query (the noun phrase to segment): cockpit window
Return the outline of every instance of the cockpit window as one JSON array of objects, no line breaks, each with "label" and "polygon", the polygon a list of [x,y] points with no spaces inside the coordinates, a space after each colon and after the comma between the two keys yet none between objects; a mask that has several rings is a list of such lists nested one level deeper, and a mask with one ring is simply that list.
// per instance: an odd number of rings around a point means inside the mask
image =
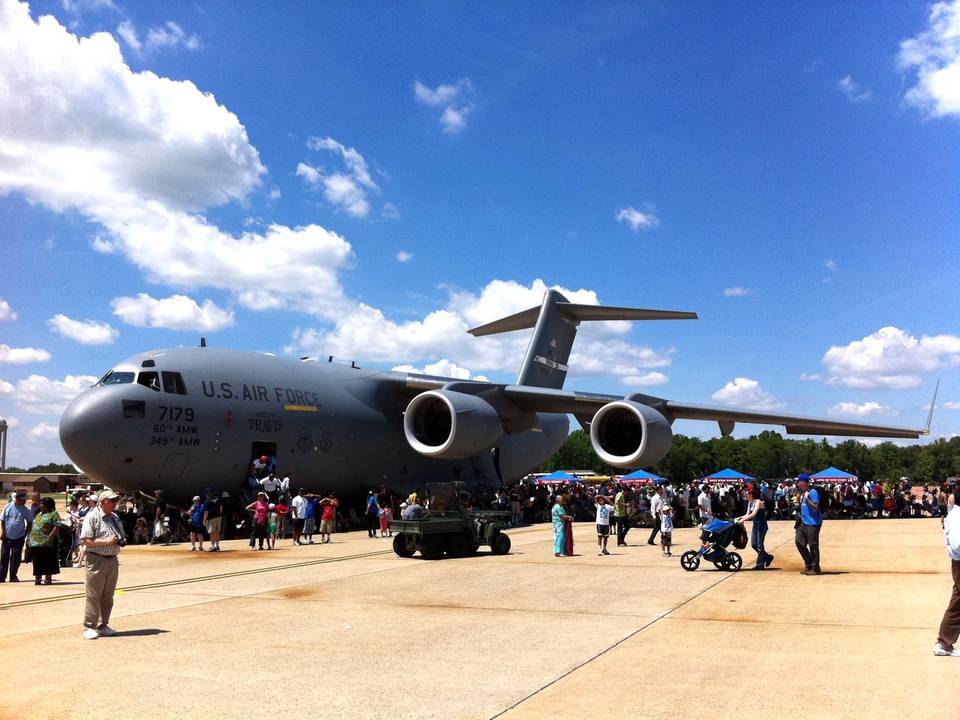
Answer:
[{"label": "cockpit window", "polygon": [[110,371],[102,378],[99,384],[103,386],[111,385],[132,383],[134,381],[135,373],[123,371],[119,372],[115,371]]},{"label": "cockpit window", "polygon": [[170,393],[182,395],[187,395],[185,384],[179,372],[162,371],[163,388],[165,393]]},{"label": "cockpit window", "polygon": [[136,382],[155,391],[160,392],[160,386],[159,377],[157,372],[149,371],[151,372],[140,372]]}]

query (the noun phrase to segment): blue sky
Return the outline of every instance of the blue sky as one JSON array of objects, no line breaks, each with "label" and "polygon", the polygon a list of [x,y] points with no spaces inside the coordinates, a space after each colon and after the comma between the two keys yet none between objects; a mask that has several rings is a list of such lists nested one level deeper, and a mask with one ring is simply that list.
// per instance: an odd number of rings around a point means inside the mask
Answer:
[{"label": "blue sky", "polygon": [[[568,289],[581,301],[699,311],[700,322],[596,325],[582,330],[568,387],[620,393],[640,391],[679,399],[919,426],[937,376],[944,379],[934,436],[960,433],[960,331],[957,324],[960,101],[960,4],[485,3],[143,4],[87,0],[23,4],[0,0],[0,68],[16,68],[0,86],[0,227],[0,414],[11,422],[9,462],[24,465],[63,457],[54,432],[61,407],[90,379],[136,351],[198,342],[290,354],[331,354],[388,368],[401,365],[513,381],[526,337],[472,340],[463,329],[537,303],[545,284]],[[676,429],[710,435],[716,428],[690,422]]]}]

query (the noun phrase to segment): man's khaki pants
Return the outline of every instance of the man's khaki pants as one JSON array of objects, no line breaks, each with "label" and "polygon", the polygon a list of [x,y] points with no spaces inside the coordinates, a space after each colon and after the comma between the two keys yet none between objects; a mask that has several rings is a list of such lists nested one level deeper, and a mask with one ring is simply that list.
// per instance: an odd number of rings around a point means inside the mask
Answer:
[{"label": "man's khaki pants", "polygon": [[951,567],[954,586],[948,606],[943,617],[939,632],[938,641],[944,646],[949,648],[954,646],[960,636],[960,561],[951,560]]},{"label": "man's khaki pants", "polygon": [[108,625],[113,605],[114,593],[118,579],[118,558],[114,556],[103,556],[87,551],[85,558],[85,585],[86,597],[84,623],[85,627],[99,630]]}]

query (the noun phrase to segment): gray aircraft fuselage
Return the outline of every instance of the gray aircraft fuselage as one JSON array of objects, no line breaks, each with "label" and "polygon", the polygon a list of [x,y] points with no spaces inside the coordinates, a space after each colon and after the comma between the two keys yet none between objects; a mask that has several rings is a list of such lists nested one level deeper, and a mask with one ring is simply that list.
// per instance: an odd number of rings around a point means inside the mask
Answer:
[{"label": "gray aircraft fuselage", "polygon": [[519,478],[537,468],[563,444],[568,432],[567,415],[539,412],[537,429],[501,437],[494,451],[457,461],[427,458],[412,449],[404,436],[403,411],[421,383],[430,388],[454,380],[359,368],[331,362],[289,360],[258,352],[203,347],[162,350],[137,355],[118,364],[104,379],[74,399],[59,423],[61,441],[69,457],[94,479],[122,491],[163,489],[169,499],[184,502],[207,487],[235,492],[245,479],[252,456],[275,450],[280,474],[290,474],[294,485],[349,495],[381,485],[404,492],[434,480],[460,479],[493,485]]}]

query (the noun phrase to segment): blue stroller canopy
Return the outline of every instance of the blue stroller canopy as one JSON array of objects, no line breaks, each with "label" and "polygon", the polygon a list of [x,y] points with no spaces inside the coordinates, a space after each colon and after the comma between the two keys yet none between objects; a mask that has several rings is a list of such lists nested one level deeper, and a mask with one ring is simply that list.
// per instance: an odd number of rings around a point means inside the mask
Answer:
[{"label": "blue stroller canopy", "polygon": [[715,518],[701,527],[702,529],[708,531],[706,532],[715,533],[720,532],[732,526],[732,523]]}]

